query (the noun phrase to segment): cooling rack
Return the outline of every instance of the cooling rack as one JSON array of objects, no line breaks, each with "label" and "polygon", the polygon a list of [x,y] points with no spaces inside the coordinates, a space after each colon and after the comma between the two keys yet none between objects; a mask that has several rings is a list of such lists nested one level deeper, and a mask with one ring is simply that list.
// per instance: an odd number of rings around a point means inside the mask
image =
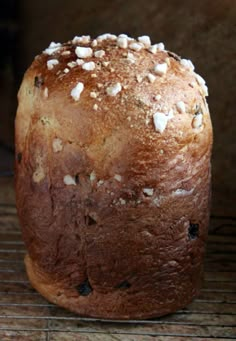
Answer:
[{"label": "cooling rack", "polygon": [[212,216],[211,221],[211,226],[205,262],[205,280],[200,296],[184,309],[170,315],[161,318],[149,320],[113,321],[81,317],[66,311],[49,303],[31,287],[26,275],[23,261],[25,250],[22,240],[16,213],[15,205],[0,203],[0,340],[61,341],[153,341],[192,340],[196,341],[211,340],[236,340],[236,217],[228,217]]}]

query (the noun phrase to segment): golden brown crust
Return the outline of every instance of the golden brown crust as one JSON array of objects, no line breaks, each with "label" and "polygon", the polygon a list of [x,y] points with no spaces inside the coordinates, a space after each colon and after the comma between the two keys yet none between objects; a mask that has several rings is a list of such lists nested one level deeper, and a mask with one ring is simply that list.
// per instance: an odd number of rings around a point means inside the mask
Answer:
[{"label": "golden brown crust", "polygon": [[[79,294],[78,290],[72,287],[68,288],[63,282],[53,280],[48,274],[43,272],[39,269],[37,264],[33,263],[30,257],[26,254],[25,262],[27,273],[33,287],[51,302],[81,315],[86,316],[108,319],[137,319],[157,317],[161,316],[185,307],[198,293],[201,285],[202,269],[194,279],[194,287],[188,275],[182,278],[187,281],[184,283],[175,281],[175,285],[179,285],[182,291],[186,290],[186,294],[179,296],[178,291],[170,286],[161,286],[161,291],[158,292],[158,286],[154,287],[149,291],[148,285],[142,288],[141,292],[136,291],[130,292],[125,281],[121,282],[122,287],[114,292],[98,292],[93,291],[88,295],[84,296]],[[169,264],[170,269],[174,265]],[[171,277],[168,279],[171,281]],[[169,291],[171,288],[172,292]]]},{"label": "golden brown crust", "polygon": [[[204,95],[206,88],[203,81],[193,71],[191,65],[162,49],[154,54],[144,47],[139,51],[117,46],[117,40],[113,38],[101,41],[95,48],[92,42],[74,44],[70,42],[62,46],[52,55],[44,53],[37,57],[26,73],[19,94],[19,105],[16,120],[16,152],[22,154],[21,162],[16,162],[16,184],[17,206],[24,237],[30,257],[26,263],[29,276],[33,285],[48,299],[55,302],[57,282],[64,286],[65,296],[57,298],[58,304],[81,314],[107,318],[139,318],[162,315],[183,306],[192,299],[198,290],[208,222],[209,207],[210,159],[212,140],[211,122]],[[87,66],[75,65],[77,46],[93,48],[93,55],[82,59]],[[80,291],[81,286],[90,292],[85,297]],[[105,56],[95,56],[94,51],[105,51]],[[44,278],[51,282],[45,291]],[[71,92],[80,81],[79,91]],[[165,63],[167,70],[163,72],[163,67],[156,66]],[[43,275],[39,277],[37,267]]]}]

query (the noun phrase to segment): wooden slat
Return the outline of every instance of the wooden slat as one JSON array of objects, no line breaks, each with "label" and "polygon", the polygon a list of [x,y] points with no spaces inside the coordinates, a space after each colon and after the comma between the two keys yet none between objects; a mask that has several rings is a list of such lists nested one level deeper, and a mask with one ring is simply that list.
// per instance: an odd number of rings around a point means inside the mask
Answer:
[{"label": "wooden slat", "polygon": [[25,319],[29,319],[37,317],[44,319],[45,316],[50,316],[50,307],[44,306],[35,306],[29,305],[25,306],[20,304],[16,306],[12,306],[6,305],[0,306],[0,318],[4,320],[4,318],[8,319],[7,317],[9,316],[22,317]]},{"label": "wooden slat", "polygon": [[219,290],[227,292],[236,292],[236,282],[220,281],[222,282],[216,281],[205,281],[203,284],[203,289],[209,289],[214,291],[215,290]]},{"label": "wooden slat", "polygon": [[223,302],[228,303],[236,303],[236,292],[233,293],[229,292],[222,292],[204,291],[202,290],[200,294],[197,298],[196,300],[207,300]]},{"label": "wooden slat", "polygon": [[[232,236],[213,234],[209,234],[208,239],[208,244],[211,243],[216,243],[225,245],[227,244],[231,244],[236,245],[236,235]],[[236,222],[235,224],[235,231],[236,229]]]},{"label": "wooden slat", "polygon": [[215,252],[219,253],[221,252],[226,253],[230,252],[235,254],[236,253],[235,244],[231,243],[225,243],[227,244],[221,243],[217,243],[209,242],[207,245],[207,251],[208,253]]},{"label": "wooden slat", "polygon": [[21,319],[13,318],[9,319],[5,318],[0,318],[0,328],[3,329],[7,329],[11,330],[15,329],[16,330],[39,329],[43,329],[47,328],[47,321],[43,319]]},{"label": "wooden slat", "polygon": [[163,323],[137,324],[118,324],[88,323],[80,323],[73,321],[58,321],[54,320],[50,322],[50,328],[54,330],[62,330],[76,331],[80,332],[89,330],[92,332],[102,332],[124,334],[132,334],[136,335],[140,334],[147,335],[172,335],[174,336],[179,335],[208,337],[212,336],[217,337],[229,337],[236,334],[236,327],[227,326],[229,327],[213,325],[215,326],[198,325],[176,324]]},{"label": "wooden slat", "polygon": [[17,251],[15,252],[20,252],[20,253],[24,251],[25,254],[26,252],[25,245],[22,243],[13,243],[15,244],[8,242],[9,243],[1,241],[0,242],[0,254],[6,252],[12,252]]},{"label": "wooden slat", "polygon": [[23,260],[23,257],[25,253],[25,251],[21,250],[20,250],[16,252],[0,252],[0,263],[1,265],[1,261],[5,260],[10,261],[16,261]]},{"label": "wooden slat", "polygon": [[208,252],[207,251],[206,257],[206,261],[208,264],[211,263],[220,263],[229,262],[236,263],[236,253],[223,253],[214,252],[216,253]]},{"label": "wooden slat", "polygon": [[207,258],[205,261],[205,266],[204,266],[206,271],[225,271],[236,272],[236,262],[234,262],[227,260],[214,263],[210,261],[209,262]]},{"label": "wooden slat", "polygon": [[[5,213],[1,213],[0,211],[0,233],[7,232],[19,231],[19,225],[17,216],[15,214],[3,215]],[[0,238],[1,240],[1,236]]]},{"label": "wooden slat", "polygon": [[236,282],[236,272],[218,271],[218,272],[216,271],[212,272],[214,271],[208,272],[210,271],[204,273],[204,279],[207,281],[231,281]]},{"label": "wooden slat", "polygon": [[[99,333],[110,334],[115,333],[119,334],[148,335],[159,336],[157,335],[182,336],[189,336],[208,337],[212,336],[217,337],[229,337],[236,336],[236,326],[228,326],[213,324],[209,325],[203,324],[189,323],[177,321],[174,323],[160,321],[156,323],[131,323],[133,324],[101,323],[87,322],[72,320],[56,320],[54,319],[50,321],[49,326],[50,330],[55,331],[71,331],[80,333],[84,333],[88,332],[93,333]],[[48,321],[41,319],[15,319],[17,318],[6,319],[0,318],[0,323],[3,328],[9,328],[10,324],[11,329],[26,330],[37,328],[45,329]]]},{"label": "wooden slat", "polygon": [[215,233],[219,235],[230,236],[235,237],[235,221],[234,223],[224,224],[220,226],[219,224],[218,227],[217,229],[216,227],[216,231]]},{"label": "wooden slat", "polygon": [[25,272],[25,266],[23,260],[23,259],[21,260],[16,261],[18,262],[9,262],[6,260],[5,262],[4,260],[0,261],[0,272],[3,271],[8,270],[12,272],[16,271]]},{"label": "wooden slat", "polygon": [[14,294],[1,294],[0,292],[0,306],[3,304],[30,304],[49,304],[48,301],[39,294],[36,292],[34,293],[27,293],[27,295],[23,294],[18,294],[20,293]]},{"label": "wooden slat", "polygon": [[[24,331],[18,332],[20,331],[4,330],[6,331],[0,330],[0,340],[5,341],[46,341],[46,333],[41,331],[30,332]],[[62,336],[58,336],[61,338],[60,341],[64,340],[65,341],[66,341],[65,336],[66,335]],[[74,341],[79,340],[74,338]],[[69,340],[72,341],[72,340],[73,339]]]},{"label": "wooden slat", "polygon": [[200,325],[215,326],[235,326],[236,324],[236,320],[235,315],[229,314],[210,314],[207,312],[204,314],[195,313],[179,314],[173,314],[169,316],[163,318],[163,321],[169,320],[167,321],[186,323],[191,323]]},{"label": "wooden slat", "polygon": [[194,301],[185,308],[184,311],[191,312],[199,312],[204,313],[209,312],[207,313],[224,314],[235,314],[235,322],[236,320],[236,308],[235,304],[225,303],[220,303],[204,302]]},{"label": "wooden slat", "polygon": [[81,317],[68,312],[63,309],[40,306],[30,306],[26,307],[22,306],[9,306],[1,308],[4,314],[0,315],[0,320],[13,320],[11,319],[20,320],[50,320],[52,324],[58,325],[62,322],[65,327],[67,324],[84,325],[89,326],[90,324],[94,327],[98,323],[102,323],[106,325],[114,324],[117,325],[124,324],[139,325],[142,327],[147,324],[162,324],[183,325],[206,326],[236,327],[235,318],[235,314],[219,314],[204,312],[206,313],[177,312],[173,314],[165,316],[161,318],[151,320],[141,321],[129,320],[131,321],[110,321],[104,322],[103,320]]},{"label": "wooden slat", "polygon": [[[118,334],[112,334],[108,335],[102,334],[89,334],[87,333],[79,335],[77,333],[67,332],[50,332],[50,341],[192,341],[190,340],[197,341],[206,341],[206,338],[196,337],[188,337],[190,336],[183,337],[177,336],[179,337],[173,336],[160,336],[152,337],[154,336],[132,335],[124,335]],[[214,338],[214,341],[229,341],[236,340],[233,338],[228,339],[223,338]]]},{"label": "wooden slat", "polygon": [[25,271],[16,271],[14,272],[0,272],[0,282],[7,281],[28,281],[28,278]]},{"label": "wooden slat", "polygon": [[[50,335],[50,341],[158,341],[173,341],[173,338],[165,337],[140,336],[125,335],[125,339],[124,340],[124,335],[116,334],[106,335],[108,334],[96,334],[86,333],[78,335],[77,333],[69,332],[51,332]],[[178,339],[178,341],[182,341],[183,339]],[[186,339],[184,337],[184,341],[186,341]]]},{"label": "wooden slat", "polygon": [[13,233],[6,232],[2,233],[1,232],[1,227],[0,230],[0,240],[1,242],[5,241],[12,242],[10,241],[15,242],[13,241],[20,242],[24,242],[21,239],[21,237],[20,230],[18,230]]},{"label": "wooden slat", "polygon": [[15,282],[11,282],[7,281],[9,282],[0,282],[0,292],[6,292],[10,293],[11,292],[28,293],[35,292],[35,291],[27,280],[27,282],[21,282],[17,281]]},{"label": "wooden slat", "polygon": [[16,215],[17,213],[16,207],[12,204],[5,204],[7,203],[0,202],[0,215]]}]

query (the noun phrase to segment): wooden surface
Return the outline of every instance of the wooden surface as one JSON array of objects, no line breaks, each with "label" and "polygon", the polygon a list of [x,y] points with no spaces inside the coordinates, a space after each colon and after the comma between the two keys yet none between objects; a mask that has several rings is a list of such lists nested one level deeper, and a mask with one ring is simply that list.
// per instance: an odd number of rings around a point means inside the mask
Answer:
[{"label": "wooden surface", "polygon": [[110,341],[114,340],[127,341],[151,341],[194,340],[198,341],[209,340],[236,340],[236,217],[224,217],[214,216],[211,221],[212,232],[209,236],[205,266],[205,280],[200,296],[186,308],[171,315],[156,319],[143,321],[111,322],[83,318],[70,313],[49,303],[31,287],[26,275],[23,261],[25,250],[21,237],[14,202],[14,193],[12,187],[12,179],[0,179],[0,242],[0,341],[16,340],[37,341],[41,340],[60,341]]}]

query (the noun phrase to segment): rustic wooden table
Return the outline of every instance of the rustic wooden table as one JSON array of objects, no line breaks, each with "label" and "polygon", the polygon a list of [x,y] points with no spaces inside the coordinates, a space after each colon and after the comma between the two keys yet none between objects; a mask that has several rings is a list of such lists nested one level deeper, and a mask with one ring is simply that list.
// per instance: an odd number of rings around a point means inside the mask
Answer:
[{"label": "rustic wooden table", "polygon": [[186,308],[171,315],[156,319],[141,321],[104,321],[79,317],[49,303],[31,287],[26,275],[23,261],[25,250],[21,237],[14,202],[13,180],[9,178],[0,179],[0,341],[19,340],[82,341],[109,341],[113,340],[136,341],[151,341],[194,340],[198,341],[209,340],[236,340],[236,233],[236,217],[227,217],[213,216],[211,220],[211,231],[209,238],[205,263],[205,280],[200,296]]}]

